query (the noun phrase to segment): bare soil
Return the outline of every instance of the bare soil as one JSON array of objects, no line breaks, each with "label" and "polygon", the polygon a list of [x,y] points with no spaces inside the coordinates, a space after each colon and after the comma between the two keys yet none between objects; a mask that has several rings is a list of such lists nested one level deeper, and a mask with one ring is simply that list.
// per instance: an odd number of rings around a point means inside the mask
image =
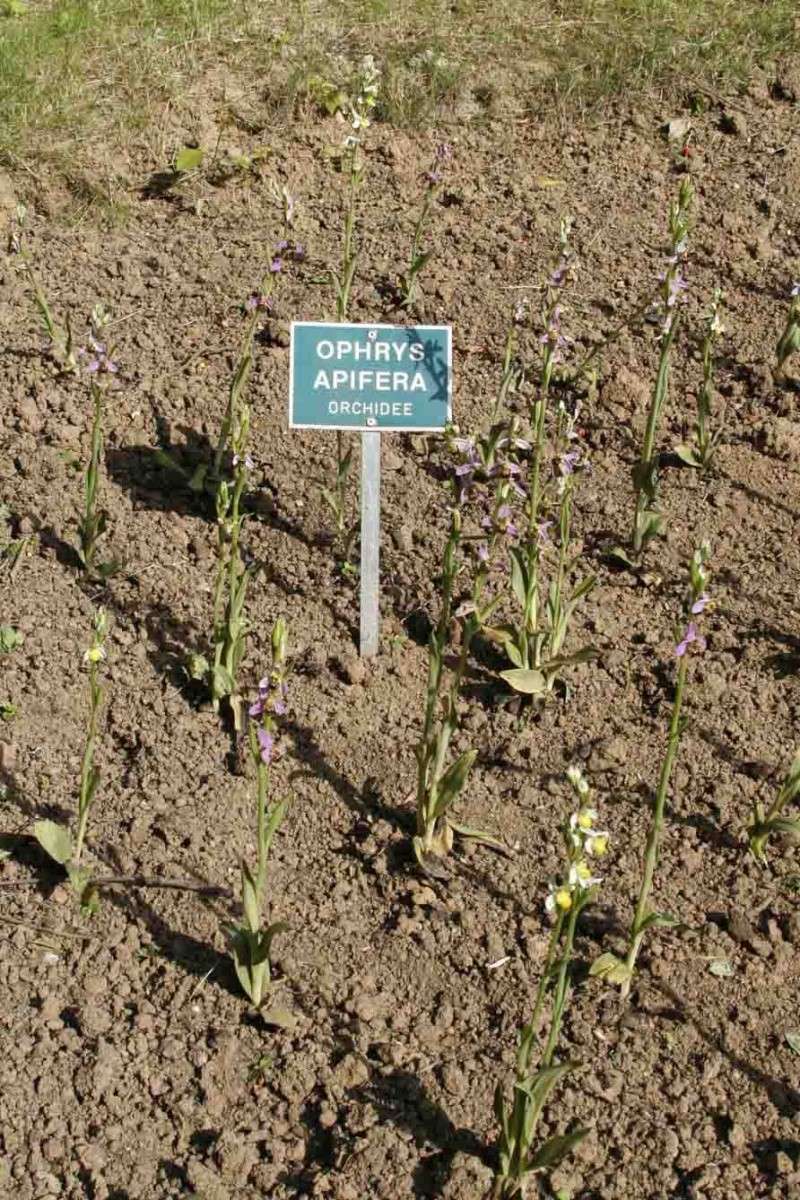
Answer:
[{"label": "bare soil", "polygon": [[[264,671],[272,620],[287,617],[294,665],[290,709],[273,789],[295,799],[271,860],[271,909],[292,927],[277,948],[281,998],[299,1017],[293,1032],[268,1030],[249,1011],[235,983],[223,932],[234,902],[154,888],[110,889],[96,918],[81,920],[59,874],[24,836],[34,818],[73,812],[86,717],[86,681],[79,665],[96,603],[111,612],[106,715],[97,755],[103,772],[88,848],[105,873],[183,878],[236,888],[239,857],[252,851],[253,781],[231,772],[229,739],[180,664],[208,639],[215,544],[212,512],[157,465],[154,446],[196,460],[216,438],[241,327],[240,308],[279,234],[278,214],[264,179],[200,180],[177,194],[136,193],[129,224],[113,233],[60,219],[60,199],[21,175],[10,182],[34,211],[31,245],[55,308],[80,323],[99,298],[113,310],[121,380],[109,403],[103,498],[111,519],[104,552],[125,564],[104,589],[83,583],[73,551],[90,420],[85,381],[57,376],[48,360],[27,291],[10,258],[0,261],[1,373],[0,496],[12,509],[16,533],[39,534],[38,548],[2,586],[0,614],[26,641],[2,661],[2,696],[20,711],[3,729],[2,831],[21,834],[0,870],[0,1023],[0,1195],[20,1199],[152,1200],[314,1196],[349,1200],[485,1196],[494,1139],[493,1087],[508,1074],[544,957],[548,928],[541,901],[560,859],[559,824],[571,805],[562,772],[576,760],[589,772],[612,840],[599,902],[582,919],[564,1049],[584,1067],[558,1090],[546,1118],[548,1132],[578,1120],[593,1132],[551,1182],[573,1200],[800,1197],[800,1059],[784,1040],[798,1021],[800,926],[797,849],[776,845],[769,871],[748,858],[741,835],[754,797],[770,797],[798,740],[800,437],[797,385],[774,380],[771,361],[800,259],[798,98],[787,66],[780,87],[769,74],[726,103],[711,101],[681,143],[664,139],[664,110],[618,106],[600,117],[470,121],[456,111],[441,131],[456,149],[451,176],[434,216],[435,257],[424,280],[419,316],[455,327],[455,417],[464,431],[484,423],[496,392],[505,329],[520,287],[538,288],[554,251],[560,214],[572,213],[579,274],[569,296],[569,328],[585,350],[633,312],[661,269],[666,208],[686,170],[698,188],[686,317],[662,441],[665,450],[687,436],[701,367],[692,328],[716,284],[726,290],[728,317],[718,388],[728,421],[716,471],[707,478],[665,459],[662,500],[668,528],[641,581],[612,569],[601,555],[607,538],[626,534],[631,511],[630,475],[655,367],[654,327],[638,322],[605,351],[598,401],[583,413],[592,466],[577,495],[576,530],[601,582],[579,614],[573,643],[597,645],[602,657],[573,671],[569,696],[520,721],[485,665],[476,661],[459,744],[481,752],[461,814],[515,848],[506,858],[479,849],[456,858],[448,884],[421,878],[409,857],[414,765],[446,512],[444,449],[433,440],[384,438],[383,640],[380,657],[367,667],[356,658],[357,588],[335,568],[318,487],[333,470],[332,435],[287,430],[288,321],[331,312],[324,270],[337,259],[343,185],[323,153],[342,127],[322,120],[294,126],[268,169],[299,195],[309,259],[286,279],[258,353],[252,388],[256,461],[247,546],[267,567],[251,594],[252,630],[244,671],[251,686]],[[628,926],[672,696],[673,631],[689,552],[703,535],[712,541],[714,572],[708,651],[695,662],[655,901],[685,924],[650,936],[630,1005],[586,971],[600,951],[619,948]],[[432,139],[375,126],[362,205],[362,250],[352,317],[395,320],[383,283],[402,269]]]}]

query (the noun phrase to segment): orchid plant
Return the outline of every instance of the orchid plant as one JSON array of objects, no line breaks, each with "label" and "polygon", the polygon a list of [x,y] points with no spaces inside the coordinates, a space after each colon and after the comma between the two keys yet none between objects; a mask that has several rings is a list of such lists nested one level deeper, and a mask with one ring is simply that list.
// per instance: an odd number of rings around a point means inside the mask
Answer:
[{"label": "orchid plant", "polygon": [[107,529],[107,514],[97,506],[103,449],[103,428],[105,395],[110,382],[118,373],[119,368],[113,356],[113,350],[100,338],[110,322],[110,314],[99,304],[93,309],[90,319],[91,334],[87,346],[78,351],[78,361],[83,363],[90,379],[90,393],[93,404],[93,415],[89,461],[84,478],[84,512],[79,524],[79,556],[88,577],[97,575],[104,579],[115,573],[119,565],[116,561],[97,563],[96,557],[99,540]]},{"label": "orchid plant", "polygon": [[74,348],[70,322],[68,314],[63,329],[55,317],[34,265],[32,257],[25,243],[25,227],[27,219],[27,208],[21,204],[16,207],[16,221],[10,237],[10,251],[18,260],[19,268],[26,278],[33,294],[34,302],[44,329],[49,340],[49,348],[53,359],[61,373],[68,374],[76,372],[78,367],[77,355]]},{"label": "orchid plant", "polygon": [[[451,443],[463,459],[456,469],[465,492],[475,484],[483,484],[483,502],[490,505],[480,525],[493,536],[509,566],[510,599],[521,611],[514,620],[484,625],[483,634],[502,649],[513,666],[500,676],[515,692],[542,698],[549,694],[566,666],[594,657],[595,651],[589,647],[567,655],[564,644],[577,605],[596,586],[594,575],[569,583],[578,560],[572,553],[571,535],[574,489],[578,476],[585,467],[577,436],[578,403],[572,411],[560,402],[554,421],[548,421],[551,385],[570,340],[562,329],[563,306],[560,294],[570,273],[569,221],[561,222],[559,259],[550,276],[545,293],[544,318],[545,332],[540,336],[541,376],[530,414],[532,436],[521,437],[516,417],[497,423],[483,438],[457,439]],[[511,373],[511,346],[507,344],[501,391],[506,385]],[[550,468],[553,452],[548,435],[552,428],[556,467]],[[552,549],[554,561],[548,583],[547,560]],[[479,552],[482,557],[489,553],[485,546]]]},{"label": "orchid plant", "polygon": [[678,446],[676,452],[683,462],[692,467],[708,470],[711,466],[713,458],[723,432],[722,418],[716,430],[711,431],[709,425],[712,415],[712,402],[714,395],[714,351],[717,340],[724,332],[721,316],[723,293],[716,287],[706,320],[702,349],[703,378],[697,397],[697,409],[692,442]]},{"label": "orchid plant", "polygon": [[687,286],[683,273],[684,262],[686,257],[695,189],[687,175],[681,183],[677,200],[672,203],[669,214],[670,253],[664,271],[660,274],[659,315],[661,326],[659,338],[659,362],[648,414],[641,455],[633,470],[635,506],[629,553],[618,547],[613,555],[630,566],[637,561],[650,541],[661,533],[664,523],[657,509],[659,455],[655,447],[664,408],[668,398],[671,356],[681,318],[681,298]]},{"label": "orchid plant", "polygon": [[[305,251],[300,243],[284,238],[274,248],[269,267],[259,289],[248,297],[243,306],[246,324],[238,359],[234,369],[213,466],[213,476],[216,480],[217,563],[212,612],[213,659],[211,663],[201,654],[189,655],[188,670],[192,678],[207,681],[216,712],[224,699],[228,703],[235,732],[240,735],[244,727],[243,701],[238,691],[239,669],[244,652],[248,628],[245,605],[249,583],[259,567],[255,561],[246,561],[242,546],[242,531],[245,519],[244,502],[250,474],[255,465],[249,450],[251,412],[247,396],[253,361],[255,337],[260,322],[273,311],[275,282],[288,263],[304,261]],[[290,197],[287,192],[285,219],[291,221]]]},{"label": "orchid plant", "polygon": [[[380,76],[372,55],[366,55],[361,62],[353,96],[342,99],[341,108],[350,123],[350,129],[342,144],[342,160],[348,175],[348,195],[344,224],[341,266],[338,274],[331,269],[330,276],[336,299],[336,321],[346,322],[348,318],[351,290],[358,259],[356,234],[357,198],[364,176],[363,137],[371,124],[379,90]],[[347,531],[347,489],[353,456],[353,446],[346,448],[343,431],[337,430],[337,464],[333,488],[322,488],[322,496],[332,513],[337,537],[341,544],[345,569],[350,569],[349,550],[354,531]]]},{"label": "orchid plant", "polygon": [[248,708],[249,721],[248,728],[250,755],[255,767],[257,780],[256,805],[256,871],[243,858],[241,868],[243,922],[229,929],[231,950],[237,977],[245,993],[268,1024],[291,1025],[293,1021],[291,1014],[280,1008],[262,1009],[272,989],[271,947],[275,937],[289,929],[284,922],[273,922],[263,927],[262,918],[267,880],[268,859],[273,839],[286,814],[289,801],[283,800],[269,807],[268,800],[270,771],[279,737],[279,719],[285,715],[287,707],[287,657],[288,635],[285,620],[278,618],[271,634],[272,662],[270,673],[260,681],[257,698]]},{"label": "orchid plant", "polygon": [[792,287],[790,293],[790,305],[785,326],[776,347],[776,360],[778,373],[782,374],[786,363],[791,356],[800,350],[800,282],[795,282]]},{"label": "orchid plant", "polygon": [[652,928],[673,926],[677,923],[675,918],[652,908],[650,902],[665,824],[665,808],[672,772],[686,723],[682,712],[690,660],[706,650],[706,639],[701,628],[704,615],[712,604],[707,592],[710,551],[708,543],[704,542],[695,550],[689,565],[688,611],[674,647],[674,655],[677,661],[676,682],[667,742],[653,804],[651,824],[646,845],[642,877],[625,958],[621,959],[609,952],[601,955],[592,966],[590,974],[600,976],[620,985],[623,999],[629,994],[639,953],[646,933]]},{"label": "orchid plant", "polygon": [[[454,609],[454,591],[459,573],[462,526],[460,509],[456,506],[451,512],[450,532],[444,550],[441,584],[441,605],[438,622],[432,631],[429,642],[429,663],[423,731],[417,750],[416,835],[412,842],[419,866],[433,874],[441,873],[436,861],[450,853],[456,835],[498,847],[502,844],[486,833],[452,819],[451,810],[464,789],[477,755],[475,749],[468,749],[451,761],[450,744],[459,724],[458,707],[462,684],[467,668],[471,646],[486,614],[482,609],[483,594],[488,575],[488,558],[478,560],[471,600]],[[460,651],[449,682],[445,672],[445,657],[450,644],[452,625],[459,619],[463,619]]]},{"label": "orchid plant", "polygon": [[445,142],[436,146],[433,162],[424,177],[425,185],[420,210],[415,227],[409,264],[405,273],[399,277],[399,293],[401,304],[408,309],[414,305],[418,289],[418,277],[434,253],[433,249],[424,249],[424,240],[433,204],[441,190],[446,166],[452,158],[452,147]]},{"label": "orchid plant", "polygon": [[82,760],[77,809],[77,828],[74,842],[69,828],[50,820],[39,821],[34,824],[33,833],[43,850],[55,861],[65,867],[70,883],[83,911],[89,913],[95,912],[98,904],[97,891],[93,884],[91,872],[81,864],[89,817],[95,799],[100,773],[94,762],[99,717],[102,706],[103,692],[100,680],[100,668],[106,657],[105,643],[108,632],[108,619],[105,609],[99,608],[94,617],[92,642],[82,657],[89,675],[89,718]]},{"label": "orchid plant", "polygon": [[752,812],[752,820],[747,832],[749,848],[755,858],[761,862],[766,862],[766,850],[769,839],[773,834],[786,835],[795,838],[800,837],[800,818],[784,816],[784,809],[795,801],[800,793],[800,749],[795,755],[787,774],[771,806],[766,811],[762,803],[754,800]]},{"label": "orchid plant", "polygon": [[[591,859],[606,854],[609,834],[596,828],[598,813],[592,805],[590,785],[578,767],[571,767],[566,773],[579,805],[565,824],[566,875],[552,882],[544,906],[553,924],[544,965],[530,1019],[520,1032],[512,1097],[507,1102],[502,1085],[496,1086],[494,1110],[500,1126],[497,1163],[492,1200],[511,1200],[522,1195],[528,1177],[555,1167],[588,1134],[588,1129],[579,1127],[538,1144],[536,1127],[554,1087],[579,1065],[572,1060],[558,1061],[556,1057],[570,990],[570,971],[578,918],[594,897],[601,879],[596,873]],[[547,994],[552,996],[549,1024],[544,1044],[540,1045],[540,1022]]]}]

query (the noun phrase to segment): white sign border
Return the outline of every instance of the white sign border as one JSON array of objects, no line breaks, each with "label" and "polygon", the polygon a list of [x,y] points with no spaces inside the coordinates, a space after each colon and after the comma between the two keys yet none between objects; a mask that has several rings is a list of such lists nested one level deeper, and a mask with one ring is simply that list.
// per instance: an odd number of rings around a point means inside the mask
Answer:
[{"label": "white sign border", "polygon": [[316,429],[346,432],[441,434],[445,431],[442,426],[380,425],[356,424],[338,425],[329,423],[323,424],[297,423],[294,419],[294,361],[295,349],[294,332],[297,327],[339,328],[343,331],[349,329],[377,329],[435,331],[447,330],[447,411],[446,424],[452,423],[452,392],[453,388],[452,363],[452,325],[403,325],[375,322],[344,322],[340,324],[334,321],[290,321],[289,429]]}]

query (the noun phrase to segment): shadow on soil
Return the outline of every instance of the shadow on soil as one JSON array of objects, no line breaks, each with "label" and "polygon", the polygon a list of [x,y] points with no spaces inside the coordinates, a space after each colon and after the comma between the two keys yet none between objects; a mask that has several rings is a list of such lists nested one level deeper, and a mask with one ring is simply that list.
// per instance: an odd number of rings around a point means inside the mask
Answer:
[{"label": "shadow on soil", "polygon": [[364,1084],[350,1089],[344,1102],[343,1118],[330,1128],[322,1128],[319,1119],[321,1103],[316,1097],[307,1103],[301,1117],[309,1132],[305,1159],[297,1171],[284,1177],[281,1183],[296,1190],[296,1195],[307,1195],[315,1177],[333,1170],[352,1153],[356,1143],[363,1140],[363,1136],[348,1131],[347,1110],[363,1107],[374,1112],[379,1123],[368,1126],[376,1131],[387,1125],[409,1132],[420,1155],[412,1176],[412,1195],[418,1200],[431,1200],[440,1196],[450,1176],[455,1155],[461,1153],[473,1156],[488,1164],[491,1154],[480,1138],[470,1130],[456,1127],[444,1110],[431,1100],[417,1077],[403,1070],[397,1070],[385,1075],[376,1073]]},{"label": "shadow on soil", "polygon": [[649,981],[674,1007],[674,1016],[692,1024],[703,1040],[709,1047],[723,1056],[755,1085],[763,1089],[770,1102],[781,1116],[792,1118],[800,1112],[800,1093],[785,1082],[778,1079],[757,1067],[727,1048],[721,1035],[709,1027],[696,1012],[691,1011],[682,997],[664,981],[653,978]]}]

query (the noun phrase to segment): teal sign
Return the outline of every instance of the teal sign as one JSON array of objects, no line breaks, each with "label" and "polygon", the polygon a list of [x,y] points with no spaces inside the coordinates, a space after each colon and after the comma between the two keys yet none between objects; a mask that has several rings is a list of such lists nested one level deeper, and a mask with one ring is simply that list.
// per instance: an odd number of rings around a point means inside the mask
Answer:
[{"label": "teal sign", "polygon": [[451,419],[452,365],[452,343],[450,326],[399,326],[379,324],[354,325],[316,322],[293,322],[291,328],[290,386],[290,426],[297,428],[327,428],[381,431],[413,431],[442,430]]}]

